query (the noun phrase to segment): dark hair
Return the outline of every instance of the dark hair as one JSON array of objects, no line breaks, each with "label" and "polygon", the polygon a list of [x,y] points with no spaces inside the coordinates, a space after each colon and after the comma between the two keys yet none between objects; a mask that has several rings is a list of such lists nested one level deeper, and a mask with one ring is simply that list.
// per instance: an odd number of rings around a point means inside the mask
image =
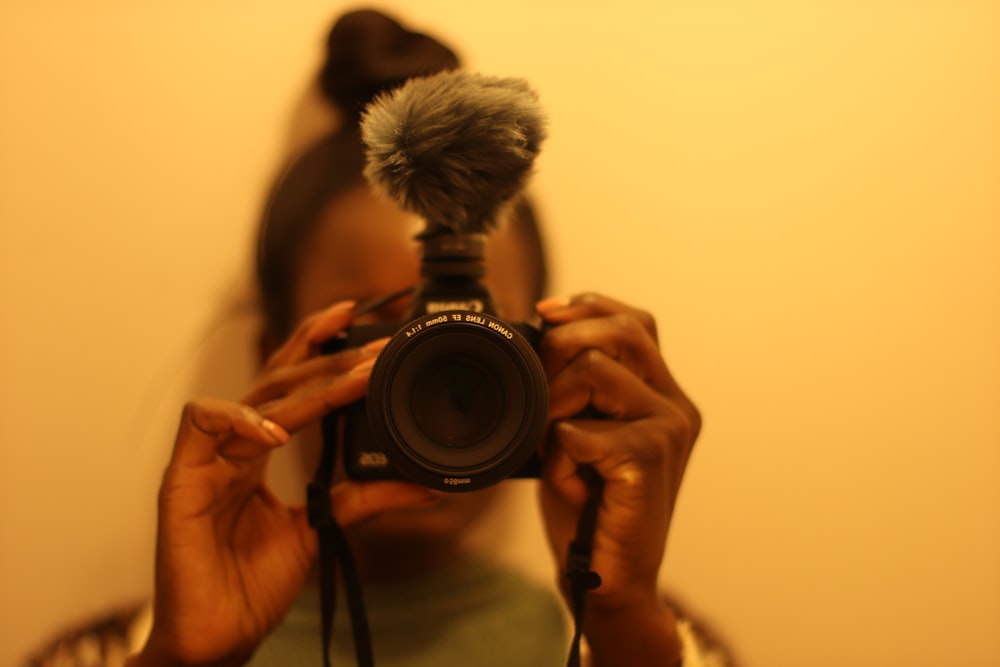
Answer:
[{"label": "dark hair", "polygon": [[458,68],[461,62],[453,51],[430,36],[408,30],[392,18],[373,10],[360,10],[343,15],[333,26],[327,39],[327,59],[320,74],[320,84],[325,96],[349,116],[356,118],[376,95],[400,85],[410,78]]},{"label": "dark hair", "polygon": [[[364,183],[365,150],[358,125],[361,110],[378,94],[395,88],[410,78],[456,68],[461,64],[454,52],[433,38],[407,29],[391,18],[373,10],[360,10],[343,15],[332,27],[327,44],[327,60],[320,73],[320,85],[325,97],[345,115],[346,121],[341,129],[321,140],[303,153],[280,176],[269,198],[258,234],[256,272],[263,314],[271,332],[284,338],[294,326],[292,295],[297,265],[306,239],[320,218],[322,210],[333,197]],[[535,215],[529,203],[523,198],[515,202],[509,222],[526,242],[526,265],[535,269],[533,298],[544,295],[547,278],[543,245]]]}]

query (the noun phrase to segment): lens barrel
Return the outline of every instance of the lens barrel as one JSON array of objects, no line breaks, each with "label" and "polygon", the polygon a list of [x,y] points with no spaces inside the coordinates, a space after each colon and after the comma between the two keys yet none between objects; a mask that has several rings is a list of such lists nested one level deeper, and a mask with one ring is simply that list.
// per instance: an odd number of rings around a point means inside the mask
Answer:
[{"label": "lens barrel", "polygon": [[367,414],[372,435],[392,465],[405,476],[422,485],[446,491],[469,491],[484,488],[515,474],[536,451],[544,431],[547,412],[547,380],[535,350],[515,326],[488,314],[456,310],[424,315],[403,326],[382,351],[372,371],[367,400]]}]

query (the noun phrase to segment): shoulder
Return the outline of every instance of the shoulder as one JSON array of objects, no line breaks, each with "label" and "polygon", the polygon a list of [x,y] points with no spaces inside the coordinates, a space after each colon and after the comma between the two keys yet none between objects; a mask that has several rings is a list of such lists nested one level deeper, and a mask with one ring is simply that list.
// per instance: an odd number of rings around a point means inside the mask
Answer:
[{"label": "shoulder", "polygon": [[684,667],[737,667],[737,663],[729,646],[713,628],[704,620],[695,616],[690,610],[669,595],[663,595],[664,602],[673,609],[677,619],[678,633],[683,643]]},{"label": "shoulder", "polygon": [[152,622],[152,609],[149,601],[121,606],[99,616],[87,619],[64,629],[26,660],[25,667],[117,667],[123,665],[128,656],[139,649],[145,640]]}]

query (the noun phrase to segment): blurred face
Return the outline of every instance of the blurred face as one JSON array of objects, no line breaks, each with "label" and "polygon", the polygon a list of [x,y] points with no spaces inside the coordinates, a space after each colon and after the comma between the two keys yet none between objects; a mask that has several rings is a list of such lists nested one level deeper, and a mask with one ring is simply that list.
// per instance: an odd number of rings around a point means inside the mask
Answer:
[{"label": "blurred face", "polygon": [[[420,219],[403,211],[390,201],[373,194],[366,187],[360,186],[340,195],[330,202],[312,234],[306,240],[292,297],[297,321],[338,301],[352,299],[361,302],[405,289],[419,282],[419,246],[412,238],[423,228]],[[430,507],[384,513],[354,530],[355,537],[370,543],[408,541],[455,541],[466,527],[488,508],[498,495],[495,487],[472,493],[444,494]],[[486,263],[486,281],[490,286],[502,317],[517,321],[527,320],[533,311],[532,270],[523,263],[522,241],[514,232],[504,229],[491,234]],[[402,322],[407,312],[408,299],[401,299],[361,318],[357,322]],[[316,428],[309,436],[307,457],[314,458],[320,445],[320,437]]]},{"label": "blurred face", "polygon": [[[359,186],[338,196],[327,205],[316,228],[306,241],[293,295],[296,320],[300,319],[339,300],[352,299],[360,301],[389,294],[419,283],[419,244],[412,238],[424,227],[419,217],[404,212],[392,202],[372,193],[365,187]],[[532,288],[533,268],[524,264],[523,240],[507,227],[490,233],[486,261],[486,283],[490,285],[501,316],[508,320],[521,321],[529,319],[534,311]],[[405,316],[408,303],[402,299],[358,321],[401,321]]]}]

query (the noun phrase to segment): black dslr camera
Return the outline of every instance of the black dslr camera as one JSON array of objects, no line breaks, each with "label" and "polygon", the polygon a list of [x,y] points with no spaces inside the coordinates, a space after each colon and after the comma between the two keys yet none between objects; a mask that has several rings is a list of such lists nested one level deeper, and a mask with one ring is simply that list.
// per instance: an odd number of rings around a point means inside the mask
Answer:
[{"label": "black dslr camera", "polygon": [[423,254],[421,268],[424,280],[415,293],[407,323],[357,325],[325,347],[327,352],[356,347],[381,337],[393,337],[379,356],[372,371],[367,398],[328,415],[322,420],[325,445],[340,444],[347,476],[356,480],[407,479],[443,491],[466,491],[482,489],[508,477],[538,477],[541,469],[537,452],[545,427],[548,399],[547,377],[536,353],[540,330],[526,323],[509,323],[497,317],[489,292],[481,282],[486,235],[439,230],[422,236]]},{"label": "black dslr camera", "polygon": [[340,444],[347,475],[355,479],[409,479],[435,489],[454,491],[478,490],[510,476],[538,477],[540,468],[536,452],[545,428],[548,405],[546,376],[536,353],[539,331],[524,323],[508,323],[498,318],[488,291],[482,284],[486,230],[494,225],[501,210],[523,187],[545,136],[544,117],[535,94],[523,80],[480,76],[456,70],[411,80],[370,104],[362,116],[361,135],[367,149],[365,175],[374,187],[426,221],[427,228],[419,237],[423,247],[422,277],[405,324],[355,326],[328,346],[327,351],[356,347],[383,336],[392,336],[373,367],[367,399],[324,418],[325,447]]}]

